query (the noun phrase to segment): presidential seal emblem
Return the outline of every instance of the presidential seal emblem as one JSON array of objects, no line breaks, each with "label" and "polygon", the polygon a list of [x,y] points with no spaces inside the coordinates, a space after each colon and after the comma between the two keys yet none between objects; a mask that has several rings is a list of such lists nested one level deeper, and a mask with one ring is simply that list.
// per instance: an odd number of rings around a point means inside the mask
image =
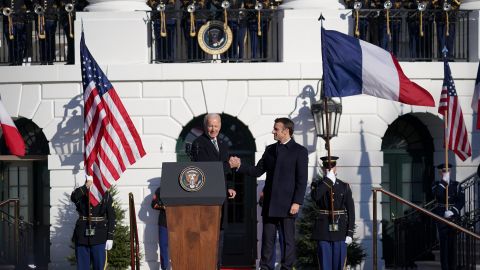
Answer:
[{"label": "presidential seal emblem", "polygon": [[230,47],[232,43],[233,35],[230,27],[223,22],[214,20],[213,21],[209,21],[203,25],[201,27],[198,32],[198,41],[199,45],[203,51],[209,54],[214,55],[221,54],[227,51]]},{"label": "presidential seal emblem", "polygon": [[182,171],[179,176],[179,183],[182,188],[186,191],[190,192],[194,192],[198,191],[202,189],[206,181],[205,176],[203,172],[200,168],[193,166],[189,166],[182,170]]}]

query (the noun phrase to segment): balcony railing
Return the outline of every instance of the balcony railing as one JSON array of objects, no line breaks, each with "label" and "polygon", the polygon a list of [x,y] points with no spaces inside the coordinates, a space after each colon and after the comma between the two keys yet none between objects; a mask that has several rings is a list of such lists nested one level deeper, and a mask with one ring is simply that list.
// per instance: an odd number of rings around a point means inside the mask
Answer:
[{"label": "balcony railing", "polygon": [[[361,9],[358,13],[358,24],[356,18],[356,11],[353,12],[353,34],[358,33],[358,38],[379,46],[391,52],[401,61],[437,61],[442,59],[442,50],[445,45],[449,51],[448,56],[449,60],[462,61],[468,61],[469,55],[469,11],[455,10],[448,12],[448,27],[446,27],[447,18],[444,11],[440,10],[426,10],[421,13],[417,10],[399,9],[391,9],[389,12],[388,24],[385,10],[381,9]],[[389,34],[387,24],[389,27]]]},{"label": "balcony railing", "polygon": [[[279,21],[282,11],[274,9],[265,9],[260,11],[245,9],[229,9],[227,13],[228,24],[233,36],[228,37],[220,30],[207,31],[202,35],[199,31],[203,25],[210,21],[214,20],[222,24],[224,23],[224,11],[206,10],[200,10],[195,12],[193,25],[190,20],[190,13],[180,10],[165,11],[165,24],[163,28],[158,12],[152,12],[150,21],[151,63],[194,62],[276,62],[280,61],[278,46],[279,42]],[[228,50],[220,54],[203,52],[198,39],[208,42],[215,42],[215,38],[222,42],[222,38],[231,38],[232,42]]]}]

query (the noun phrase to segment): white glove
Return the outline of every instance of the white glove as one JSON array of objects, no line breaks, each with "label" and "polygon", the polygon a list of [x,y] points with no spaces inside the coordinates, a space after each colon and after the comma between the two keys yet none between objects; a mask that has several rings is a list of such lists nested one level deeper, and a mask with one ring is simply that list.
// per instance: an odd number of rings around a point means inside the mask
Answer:
[{"label": "white glove", "polygon": [[105,246],[105,250],[111,250],[113,246],[113,240],[107,240]]},{"label": "white glove", "polygon": [[334,185],[336,181],[336,178],[335,173],[331,170],[330,169],[327,173],[326,177],[327,175],[327,179],[328,177],[333,183]]},{"label": "white glove", "polygon": [[352,237],[348,236],[346,236],[345,243],[348,245],[352,243],[353,241]]},{"label": "white glove", "polygon": [[452,211],[448,210],[444,212],[444,216],[445,218],[449,218],[453,216],[454,214]]},{"label": "white glove", "polygon": [[446,173],[442,173],[442,180],[446,182],[447,183],[449,183],[450,179],[450,173],[448,172],[444,172]]}]

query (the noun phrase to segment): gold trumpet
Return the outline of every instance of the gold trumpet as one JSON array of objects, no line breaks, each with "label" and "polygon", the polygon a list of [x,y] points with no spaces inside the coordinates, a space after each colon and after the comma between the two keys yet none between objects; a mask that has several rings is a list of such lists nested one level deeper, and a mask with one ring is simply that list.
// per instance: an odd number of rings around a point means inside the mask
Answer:
[{"label": "gold trumpet", "polygon": [[45,15],[45,9],[41,6],[40,5],[36,5],[34,8],[34,12],[38,15],[38,38],[41,39],[45,39],[45,18],[44,13]]},{"label": "gold trumpet", "polygon": [[355,36],[358,38],[360,36],[359,23],[359,11],[362,7],[362,2],[356,1],[354,2],[355,18]]},{"label": "gold trumpet", "polygon": [[12,16],[11,15],[13,14],[13,10],[11,8],[7,7],[6,7],[4,8],[3,8],[2,12],[4,16],[7,16],[8,20],[8,21],[9,39],[12,40],[14,39],[13,28]]},{"label": "gold trumpet", "polygon": [[194,37],[196,36],[195,19],[195,10],[196,12],[195,2],[192,2],[194,3],[188,5],[187,10],[190,14],[190,37]]},{"label": "gold trumpet", "polygon": [[387,34],[389,37],[389,39],[391,39],[390,22],[390,10],[392,7],[392,2],[389,0],[388,0],[384,2],[384,8],[386,11],[386,20]]},{"label": "gold trumpet", "polygon": [[446,36],[449,36],[449,15],[448,13],[451,9],[452,8],[450,3],[446,2],[444,2],[443,7],[444,13],[445,11],[445,26]]},{"label": "gold trumpet", "polygon": [[426,2],[420,2],[417,4],[418,6],[417,8],[420,13],[419,18],[419,28],[420,26],[419,33],[420,37],[422,37],[424,36],[423,27],[423,12],[426,10],[427,4]]},{"label": "gold trumpet", "polygon": [[221,4],[221,5],[224,10],[224,29],[226,29],[228,25],[227,10],[228,9],[229,9],[231,5],[229,1],[228,0],[224,0]]},{"label": "gold trumpet", "polygon": [[65,11],[66,11],[68,15],[69,29],[69,34],[70,38],[74,38],[73,28],[72,19],[72,13],[74,10],[74,4],[70,3],[69,3],[65,5]]},{"label": "gold trumpet", "polygon": [[156,8],[158,12],[159,10],[160,16],[160,34],[162,37],[166,37],[167,35],[166,26],[166,22],[165,13],[166,5],[162,2],[160,2]]},{"label": "gold trumpet", "polygon": [[262,36],[261,25],[261,11],[263,8],[263,3],[257,1],[255,5],[255,10],[257,10],[257,28],[258,26],[257,34],[258,36]]}]

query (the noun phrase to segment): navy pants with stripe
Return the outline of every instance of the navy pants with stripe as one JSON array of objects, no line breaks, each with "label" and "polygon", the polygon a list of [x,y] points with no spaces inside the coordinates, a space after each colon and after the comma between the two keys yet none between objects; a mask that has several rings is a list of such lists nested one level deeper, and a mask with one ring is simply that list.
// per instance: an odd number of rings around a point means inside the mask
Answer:
[{"label": "navy pants with stripe", "polygon": [[77,270],[90,270],[90,262],[91,262],[93,270],[104,270],[106,260],[106,256],[105,243],[101,244],[89,246],[85,245],[76,245],[76,250],[75,250],[77,262]]}]

